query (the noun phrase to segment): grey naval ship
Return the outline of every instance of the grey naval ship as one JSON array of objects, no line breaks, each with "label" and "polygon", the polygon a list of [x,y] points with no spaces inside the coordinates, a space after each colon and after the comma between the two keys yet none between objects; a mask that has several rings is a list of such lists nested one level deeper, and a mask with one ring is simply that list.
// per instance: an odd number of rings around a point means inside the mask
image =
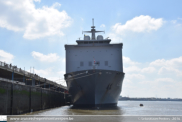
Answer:
[{"label": "grey naval ship", "polygon": [[102,35],[98,35],[96,39],[95,33],[103,32],[105,31],[96,31],[93,20],[93,26],[91,26],[91,31],[84,31],[81,33],[91,33],[91,39],[89,35],[84,35],[84,40],[76,40],[77,44],[75,45],[65,45],[66,55],[66,71],[65,78],[67,85],[68,90],[72,100],[74,106],[97,106],[104,105],[108,106],[113,105],[117,105],[118,98],[122,90],[122,84],[124,77],[123,67],[122,54],[122,49],[123,43],[111,44],[110,45],[111,39],[108,38],[104,39]]}]

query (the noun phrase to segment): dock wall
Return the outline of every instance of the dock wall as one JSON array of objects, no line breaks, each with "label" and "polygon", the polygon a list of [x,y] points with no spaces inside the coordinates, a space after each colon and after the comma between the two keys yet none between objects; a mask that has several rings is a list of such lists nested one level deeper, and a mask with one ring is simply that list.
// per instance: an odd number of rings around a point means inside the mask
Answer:
[{"label": "dock wall", "polygon": [[36,87],[25,85],[18,84],[4,81],[0,81],[0,115],[16,115],[30,112],[52,108],[62,106],[66,104],[67,102],[71,102],[70,99],[67,94],[65,94],[62,92],[55,91],[47,89]]}]

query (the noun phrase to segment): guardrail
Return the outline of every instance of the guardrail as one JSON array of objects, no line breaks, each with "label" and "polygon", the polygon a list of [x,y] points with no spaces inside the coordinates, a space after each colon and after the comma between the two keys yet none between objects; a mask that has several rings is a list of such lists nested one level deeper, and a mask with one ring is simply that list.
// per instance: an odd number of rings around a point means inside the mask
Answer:
[{"label": "guardrail", "polygon": [[19,82],[20,81],[10,80],[5,78],[1,78],[0,76],[0,81],[4,81],[14,83],[18,84],[25,85],[25,83]]},{"label": "guardrail", "polygon": [[5,69],[13,71],[11,72],[15,71],[13,72],[18,73],[24,75],[28,77],[33,78],[42,82],[45,82],[47,84],[56,85],[65,89],[66,89],[66,87],[60,84],[58,84],[55,82],[49,80],[45,78],[41,77],[37,75],[26,71],[22,69],[17,67],[18,66],[14,66],[10,64],[8,64],[4,62],[1,62],[0,60],[0,67],[4,68]]},{"label": "guardrail", "polygon": [[124,44],[121,42],[116,42],[112,43],[112,42],[109,44]]}]

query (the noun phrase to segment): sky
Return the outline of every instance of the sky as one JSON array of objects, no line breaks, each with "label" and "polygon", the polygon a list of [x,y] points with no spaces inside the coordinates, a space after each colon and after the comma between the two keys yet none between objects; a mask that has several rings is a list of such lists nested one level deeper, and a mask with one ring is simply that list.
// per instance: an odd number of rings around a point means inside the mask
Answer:
[{"label": "sky", "polygon": [[[0,0],[0,61],[16,65],[20,68],[33,72],[41,76],[54,81],[62,78],[65,73],[65,44],[77,44],[74,42],[80,38],[83,39],[82,31],[90,31],[92,24],[92,18],[94,18],[94,25],[96,26],[96,30],[105,31],[104,38],[108,37],[112,40],[111,43],[123,43],[123,61],[125,76],[123,83],[121,95],[124,96],[133,97],[182,98],[182,11],[182,0],[108,0],[95,0],[91,1],[79,0],[70,0],[72,1],[61,0]],[[65,81],[55,81],[57,82],[65,85]]]}]

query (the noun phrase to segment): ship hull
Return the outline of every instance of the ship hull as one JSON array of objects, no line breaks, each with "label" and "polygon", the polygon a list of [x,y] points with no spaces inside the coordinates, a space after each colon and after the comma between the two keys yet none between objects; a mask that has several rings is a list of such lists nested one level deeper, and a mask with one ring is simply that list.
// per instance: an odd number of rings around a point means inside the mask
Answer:
[{"label": "ship hull", "polygon": [[65,77],[69,93],[71,96],[72,101],[74,106],[94,106],[107,105],[105,106],[113,105],[117,105],[118,99],[119,96],[122,90],[122,84],[124,77],[124,73],[122,72],[107,70],[82,70],[84,71],[79,71],[70,73],[65,75]]}]

